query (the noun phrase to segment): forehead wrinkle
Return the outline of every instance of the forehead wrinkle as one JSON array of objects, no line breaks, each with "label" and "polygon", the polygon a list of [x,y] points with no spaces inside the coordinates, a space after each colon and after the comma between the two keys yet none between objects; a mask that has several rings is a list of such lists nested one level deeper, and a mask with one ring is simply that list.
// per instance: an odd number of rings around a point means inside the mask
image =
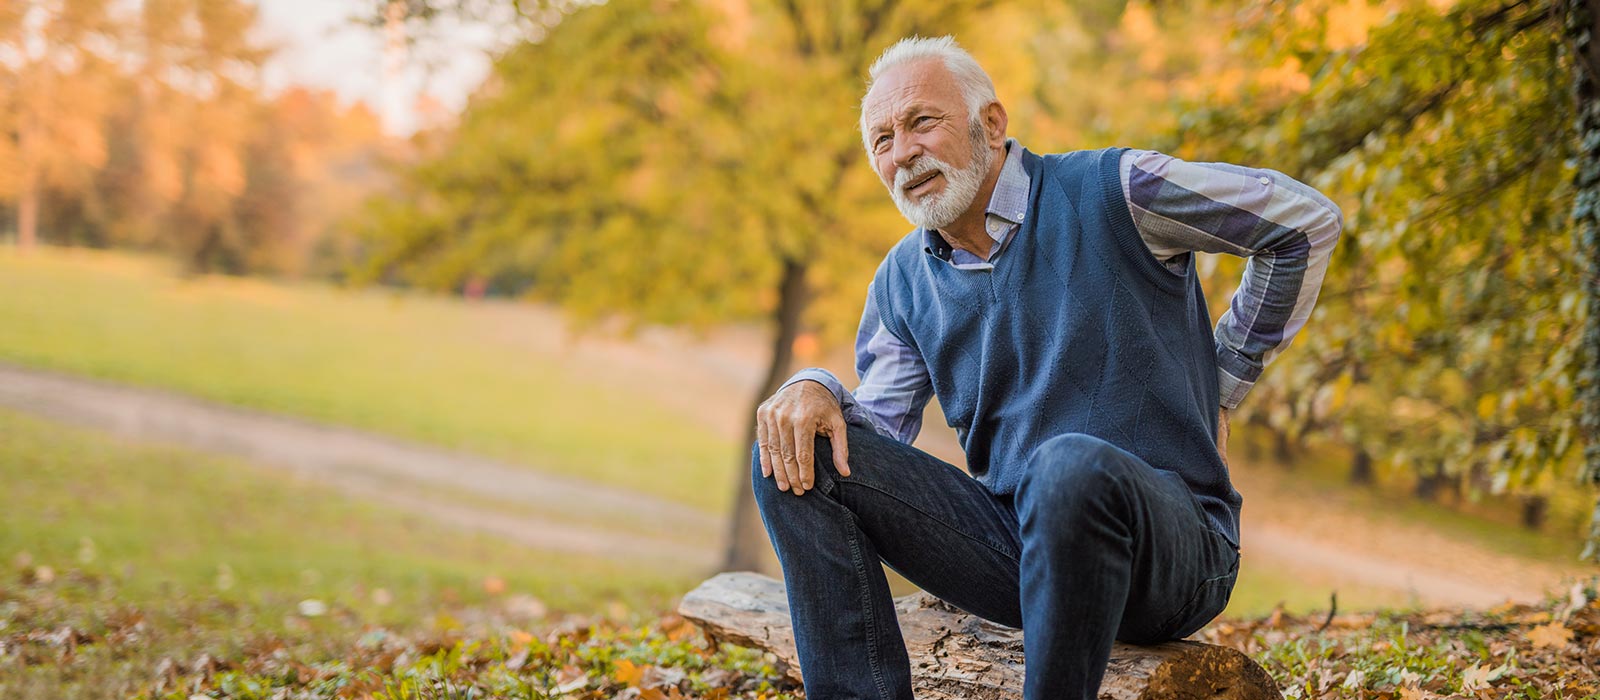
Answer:
[{"label": "forehead wrinkle", "polygon": [[876,125],[882,125],[884,113],[887,112],[890,119],[903,121],[910,116],[921,112],[939,114],[947,112],[949,108],[934,96],[927,95],[913,90],[918,85],[912,84],[895,91],[899,94],[886,95],[881,99],[875,100],[868,110],[869,115],[877,116]]},{"label": "forehead wrinkle", "polygon": [[[905,123],[917,116],[927,113],[939,113],[937,107],[924,100],[918,99],[903,106],[898,113],[891,113],[887,121],[881,119],[870,123],[870,128],[874,133],[888,130],[887,122],[894,122]],[[881,112],[884,110],[876,110]]]},{"label": "forehead wrinkle", "polygon": [[[919,114],[929,114],[944,117],[966,113],[965,98],[954,76],[941,60],[932,58],[901,65],[882,74],[872,84],[862,102],[861,126],[863,142],[880,139],[885,133],[893,133],[896,123],[907,124]],[[872,151],[872,143],[866,143],[868,150]]]}]

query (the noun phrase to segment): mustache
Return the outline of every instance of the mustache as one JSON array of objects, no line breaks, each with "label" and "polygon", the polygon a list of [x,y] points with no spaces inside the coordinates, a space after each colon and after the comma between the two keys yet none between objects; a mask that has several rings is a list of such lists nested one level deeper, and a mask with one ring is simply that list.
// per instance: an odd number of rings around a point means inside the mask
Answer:
[{"label": "mustache", "polygon": [[914,181],[923,177],[932,172],[939,171],[950,171],[949,165],[931,156],[921,156],[916,159],[910,167],[900,169],[896,171],[894,187],[900,189]]}]

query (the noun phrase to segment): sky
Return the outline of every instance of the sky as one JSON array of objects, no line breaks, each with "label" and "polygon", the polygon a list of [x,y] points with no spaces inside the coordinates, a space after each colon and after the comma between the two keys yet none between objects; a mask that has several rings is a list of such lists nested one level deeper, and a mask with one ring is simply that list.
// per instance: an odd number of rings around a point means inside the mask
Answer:
[{"label": "sky", "polygon": [[410,48],[395,81],[386,78],[383,28],[360,25],[350,19],[376,5],[372,0],[255,0],[260,9],[260,38],[279,49],[263,69],[267,89],[278,91],[295,84],[334,90],[345,102],[362,101],[381,116],[386,132],[404,137],[424,125],[428,116],[417,109],[418,98],[425,94],[437,101],[451,114],[459,112],[471,92],[488,73],[491,52],[504,38],[504,32],[482,23],[472,24],[446,19],[435,26],[432,39]]}]

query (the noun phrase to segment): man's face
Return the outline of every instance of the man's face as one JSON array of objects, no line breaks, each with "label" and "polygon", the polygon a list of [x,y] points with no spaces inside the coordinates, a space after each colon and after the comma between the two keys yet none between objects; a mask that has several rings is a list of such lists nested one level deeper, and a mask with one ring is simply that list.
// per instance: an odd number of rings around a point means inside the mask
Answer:
[{"label": "man's face", "polygon": [[926,59],[900,65],[880,75],[863,102],[866,141],[874,169],[904,215],[916,225],[928,228],[944,228],[970,206],[987,173],[993,155],[982,132],[973,133],[972,123],[958,86],[941,59]]}]

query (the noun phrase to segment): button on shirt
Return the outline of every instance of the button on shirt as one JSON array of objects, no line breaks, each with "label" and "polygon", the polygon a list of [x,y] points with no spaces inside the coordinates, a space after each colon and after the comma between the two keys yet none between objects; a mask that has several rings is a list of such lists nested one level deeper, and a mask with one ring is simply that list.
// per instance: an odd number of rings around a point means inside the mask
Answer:
[{"label": "button on shirt", "polygon": [[[1153,256],[1174,272],[1185,272],[1192,252],[1228,253],[1248,258],[1241,283],[1215,328],[1221,403],[1225,409],[1237,407],[1267,364],[1287,347],[1309,317],[1342,225],[1342,212],[1320,192],[1276,171],[1219,163],[1192,163],[1154,151],[1129,149],[1120,157],[1121,186],[1138,232]],[[855,345],[856,369],[861,381],[855,392],[846,391],[836,376],[821,368],[802,369],[784,385],[811,379],[825,385],[839,401],[846,421],[910,444],[920,432],[924,408],[933,395],[931,378],[920,354],[894,337],[879,320],[870,286]],[[1026,217],[1031,181],[1020,160],[1022,149],[1015,139],[1007,139],[1003,166],[986,208],[985,229],[994,241],[988,260],[949,245],[936,231],[924,230],[924,252],[972,274],[987,274],[1004,254],[1005,245]]]}]

